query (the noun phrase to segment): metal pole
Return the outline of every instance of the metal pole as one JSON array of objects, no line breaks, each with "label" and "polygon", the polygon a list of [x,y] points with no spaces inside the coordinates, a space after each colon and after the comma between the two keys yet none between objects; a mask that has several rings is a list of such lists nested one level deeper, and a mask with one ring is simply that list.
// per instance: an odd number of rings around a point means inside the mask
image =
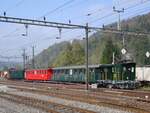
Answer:
[{"label": "metal pole", "polygon": [[115,52],[113,52],[113,57],[112,61],[113,59],[112,64],[115,64]]},{"label": "metal pole", "polygon": [[125,37],[123,33],[123,47],[125,47]]},{"label": "metal pole", "polygon": [[120,12],[117,14],[119,14],[118,23],[118,30],[121,30],[121,26],[120,19]]},{"label": "metal pole", "polygon": [[25,49],[23,49],[23,56],[22,54],[23,58],[23,68],[25,71],[26,66],[25,68]]},{"label": "metal pole", "polygon": [[118,21],[117,29],[120,30],[121,30],[121,26],[120,17],[120,13],[123,13],[124,12],[124,8],[120,10],[118,10],[114,7],[113,6],[113,11],[118,13],[119,18]]},{"label": "metal pole", "polygon": [[86,23],[85,31],[86,35],[85,33],[86,37],[85,39],[86,41],[85,47],[86,45],[85,50],[85,55],[86,69],[86,76],[85,76],[86,90],[88,90],[89,89],[88,82],[89,71],[88,70],[88,23]]},{"label": "metal pole", "polygon": [[34,46],[32,46],[32,66],[33,70],[35,67],[34,54]]}]

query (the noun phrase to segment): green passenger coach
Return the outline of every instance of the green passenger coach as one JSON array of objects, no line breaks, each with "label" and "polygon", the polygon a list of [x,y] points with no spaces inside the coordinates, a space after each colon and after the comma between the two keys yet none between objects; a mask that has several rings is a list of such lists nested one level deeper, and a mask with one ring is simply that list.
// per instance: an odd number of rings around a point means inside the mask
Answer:
[{"label": "green passenger coach", "polygon": [[[54,71],[52,80],[56,81],[69,82],[85,82],[85,66],[70,66],[68,67],[61,67],[53,68]],[[100,78],[97,77],[99,76],[98,71],[99,73],[98,67],[99,69],[99,65],[90,65],[89,68],[89,78],[88,76],[89,82],[97,82],[95,81]]]},{"label": "green passenger coach", "polygon": [[[123,63],[119,64],[105,64],[93,65],[89,65],[89,74],[88,79],[89,83],[95,83],[99,80],[103,80],[120,81],[124,81],[129,80],[134,81],[135,79],[135,63]],[[53,75],[54,73],[52,80],[56,81],[67,82],[85,82],[85,66],[83,65],[81,66],[75,66],[61,67],[53,68],[54,72]]]}]

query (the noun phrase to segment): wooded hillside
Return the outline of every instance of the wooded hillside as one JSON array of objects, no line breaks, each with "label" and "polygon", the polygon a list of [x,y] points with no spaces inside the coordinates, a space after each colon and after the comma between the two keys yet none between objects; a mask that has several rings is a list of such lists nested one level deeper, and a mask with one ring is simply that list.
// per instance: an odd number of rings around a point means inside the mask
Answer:
[{"label": "wooded hillside", "polygon": [[[150,64],[149,60],[150,59],[146,58],[145,53],[150,50],[150,36],[133,36],[124,34],[120,34],[106,33],[98,32],[93,34],[93,35],[89,37],[89,63],[92,64],[103,64],[112,63],[112,59],[113,51],[115,54],[115,61],[117,62],[122,59],[121,50],[123,48],[122,41],[123,35],[125,39],[125,48],[127,49],[127,53],[128,57],[132,58],[138,65],[149,64]],[[72,43],[68,42],[62,42],[58,44],[55,44],[44,50],[38,55],[37,55],[35,59],[37,68],[46,67],[64,66],[73,65],[77,65],[84,64],[85,60],[85,52],[84,39],[82,40],[74,40]],[[146,32],[150,32],[150,14],[146,14],[146,15],[139,16],[126,20],[122,21],[122,29],[124,30]],[[116,28],[116,23],[114,23],[110,25],[105,26],[108,27]]]}]

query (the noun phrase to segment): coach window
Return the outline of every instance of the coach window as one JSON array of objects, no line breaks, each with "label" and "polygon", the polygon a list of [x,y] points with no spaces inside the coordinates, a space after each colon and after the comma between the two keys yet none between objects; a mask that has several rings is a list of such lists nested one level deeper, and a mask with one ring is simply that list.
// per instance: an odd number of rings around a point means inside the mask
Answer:
[{"label": "coach window", "polygon": [[58,72],[58,70],[56,70],[55,69],[54,74],[57,74]]},{"label": "coach window", "polygon": [[64,74],[67,74],[67,70],[64,70]]},{"label": "coach window", "polygon": [[57,70],[57,74],[60,74],[60,70]]},{"label": "coach window", "polygon": [[76,74],[77,72],[76,68],[75,70],[74,68],[73,74]]},{"label": "coach window", "polygon": [[134,72],[134,68],[133,66],[131,72]]},{"label": "coach window", "polygon": [[61,74],[62,72],[64,75],[65,71],[66,70],[62,70]]},{"label": "coach window", "polygon": [[83,70],[81,69],[80,68],[79,75],[81,75]]},{"label": "coach window", "polygon": [[123,67],[123,71],[126,71],[126,67]]}]

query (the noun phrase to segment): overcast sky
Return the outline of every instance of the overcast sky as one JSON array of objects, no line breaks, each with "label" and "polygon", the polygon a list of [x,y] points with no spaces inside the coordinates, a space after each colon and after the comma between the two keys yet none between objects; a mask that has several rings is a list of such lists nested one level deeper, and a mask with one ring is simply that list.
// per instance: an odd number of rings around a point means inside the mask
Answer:
[{"label": "overcast sky", "polygon": [[[133,17],[137,15],[139,15],[147,13],[150,11],[150,0],[0,0],[0,15],[4,15],[4,11],[6,12],[6,16],[18,17],[23,18],[36,19],[43,20],[44,15],[45,16],[47,21],[58,22],[68,23],[68,19],[69,21],[70,19],[73,24],[80,24],[84,25],[88,22],[90,26],[94,26],[101,27],[103,23],[104,24],[106,25],[117,21],[118,19],[118,14],[114,12],[113,13],[112,7],[114,6],[119,10],[123,8],[125,9],[125,12],[121,14],[121,19],[125,19]],[[27,50],[28,55],[31,55],[31,46],[36,46],[35,50],[35,54],[37,54],[51,45],[55,43],[58,43],[65,40],[69,40],[70,41],[76,38],[81,39],[84,35],[84,30],[62,30],[62,36],[60,40],[56,39],[57,36],[59,36],[58,29],[52,28],[33,26],[28,26],[28,36],[26,37],[21,35],[26,32],[25,27],[24,25],[13,24],[7,23],[1,23],[0,21],[0,55],[5,56],[17,56],[21,57],[23,47]],[[0,58],[0,60],[6,60],[8,59]],[[86,15],[90,14],[90,16]],[[11,59],[12,61],[15,59]]]}]

